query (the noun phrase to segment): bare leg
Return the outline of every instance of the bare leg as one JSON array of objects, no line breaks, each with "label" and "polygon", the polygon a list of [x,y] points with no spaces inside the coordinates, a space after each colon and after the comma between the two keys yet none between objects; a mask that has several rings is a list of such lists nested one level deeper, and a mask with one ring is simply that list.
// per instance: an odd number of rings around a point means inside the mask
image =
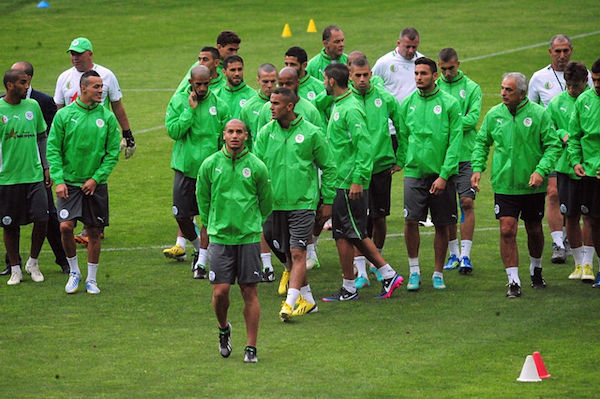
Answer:
[{"label": "bare leg", "polygon": [[74,235],[73,233],[75,225],[75,221],[71,220],[60,222],[60,227],[62,243],[65,253],[68,258],[73,258],[76,254],[76,244],[74,239]]},{"label": "bare leg", "polygon": [[418,257],[420,242],[419,226],[418,221],[406,220],[405,223],[405,227],[404,231],[405,235],[405,240],[408,256],[410,258],[416,258]]},{"label": "bare leg", "polygon": [[500,223],[500,252],[505,268],[518,267],[518,250],[516,240],[518,225],[518,219],[511,217],[500,217],[499,221]]},{"label": "bare leg", "polygon": [[224,329],[227,327],[227,315],[230,302],[229,296],[230,284],[213,284],[213,296],[212,300],[213,306],[218,323],[219,328]]},{"label": "bare leg", "polygon": [[250,346],[256,347],[260,314],[260,305],[257,293],[257,284],[249,284],[245,285],[239,285],[244,302],[244,308],[243,312],[245,317],[247,337],[247,345]]},{"label": "bare leg", "polygon": [[443,272],[443,268],[448,245],[448,225],[438,226],[436,224],[435,229],[434,244],[435,266],[435,272]]}]

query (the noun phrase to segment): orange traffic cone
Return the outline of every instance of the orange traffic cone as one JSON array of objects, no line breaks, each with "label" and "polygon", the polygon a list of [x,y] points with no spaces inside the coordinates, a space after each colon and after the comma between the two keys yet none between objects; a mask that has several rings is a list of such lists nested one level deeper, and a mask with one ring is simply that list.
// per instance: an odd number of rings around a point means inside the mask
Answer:
[{"label": "orange traffic cone", "polygon": [[533,357],[539,377],[543,379],[551,377],[551,376],[547,371],[545,365],[539,352],[537,352],[537,351],[533,353]]}]

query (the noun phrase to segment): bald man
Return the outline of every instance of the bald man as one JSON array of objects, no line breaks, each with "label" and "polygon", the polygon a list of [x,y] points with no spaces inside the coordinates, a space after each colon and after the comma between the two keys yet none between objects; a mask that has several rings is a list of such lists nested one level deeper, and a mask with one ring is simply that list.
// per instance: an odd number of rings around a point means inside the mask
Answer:
[{"label": "bald man", "polygon": [[188,91],[175,94],[171,99],[166,112],[166,126],[168,134],[175,142],[173,149],[171,161],[171,167],[175,172],[173,191],[173,213],[184,238],[191,242],[194,248],[194,255],[191,267],[194,273],[194,278],[200,279],[205,278],[206,273],[208,237],[204,226],[199,238],[193,222],[193,217],[198,214],[198,206],[196,200],[196,179],[200,165],[209,156],[219,149],[221,137],[225,124],[230,118],[230,111],[226,103],[217,97],[209,88],[211,77],[210,70],[205,66],[199,65],[192,68],[189,81],[191,87]]}]

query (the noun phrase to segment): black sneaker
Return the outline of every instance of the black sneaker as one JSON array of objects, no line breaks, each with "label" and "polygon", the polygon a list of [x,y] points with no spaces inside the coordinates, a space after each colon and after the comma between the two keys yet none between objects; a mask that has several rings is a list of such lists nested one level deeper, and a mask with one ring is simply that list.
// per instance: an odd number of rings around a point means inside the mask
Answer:
[{"label": "black sneaker", "polygon": [[257,358],[257,351],[255,347],[251,346],[246,346],[245,351],[244,362],[247,363],[257,363],[258,359]]},{"label": "black sneaker", "polygon": [[326,302],[343,301],[354,300],[358,299],[358,291],[351,293],[348,291],[343,287],[341,287],[339,291],[335,293],[328,297],[323,297],[322,300]]},{"label": "black sneaker", "polygon": [[231,334],[232,327],[230,323],[228,323],[227,328],[223,330],[223,329],[219,328],[219,343],[220,353],[222,357],[226,358],[230,356],[232,350],[230,334]]},{"label": "black sneaker", "polygon": [[532,283],[531,282],[531,287],[537,289],[545,288],[546,287],[546,283],[542,276],[542,268],[535,267],[533,275],[531,275],[531,279]]},{"label": "black sneaker", "polygon": [[261,274],[262,282],[271,283],[275,281],[274,270],[272,269],[266,269],[268,270],[264,270]]},{"label": "black sneaker", "polygon": [[206,269],[201,267],[196,267],[193,272],[193,278],[196,279],[205,279],[207,274]]},{"label": "black sneaker", "polygon": [[521,289],[520,285],[514,282],[508,284],[509,289],[506,295],[509,298],[516,298],[521,296]]},{"label": "black sneaker", "polygon": [[198,262],[199,257],[199,253],[198,251],[194,251],[193,255],[193,259],[191,265],[191,270],[194,271],[195,271],[196,267],[196,263]]}]

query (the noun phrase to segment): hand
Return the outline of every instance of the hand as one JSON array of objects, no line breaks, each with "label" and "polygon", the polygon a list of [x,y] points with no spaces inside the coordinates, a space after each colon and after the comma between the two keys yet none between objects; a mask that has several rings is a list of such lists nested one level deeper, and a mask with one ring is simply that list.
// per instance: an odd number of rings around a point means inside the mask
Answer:
[{"label": "hand", "polygon": [[136,149],[136,144],[134,139],[133,134],[130,129],[126,129],[128,130],[123,130],[122,135],[123,137],[121,141],[119,151],[125,150],[125,158],[128,159],[132,157]]},{"label": "hand", "polygon": [[596,173],[597,176],[595,177],[598,179],[600,179],[600,171],[599,169]]},{"label": "hand", "polygon": [[580,164],[576,164],[574,167],[574,171],[577,176],[581,177],[585,177],[586,175],[585,171],[582,165]]},{"label": "hand", "polygon": [[402,170],[402,168],[397,165],[394,165],[388,170],[390,175],[394,175],[393,174]]},{"label": "hand", "polygon": [[49,169],[44,169],[44,183],[46,188],[50,188],[53,184],[53,182],[51,178],[50,179]]},{"label": "hand", "polygon": [[562,139],[564,145],[567,145],[569,134],[567,133]]},{"label": "hand", "polygon": [[362,184],[352,183],[349,192],[349,199],[354,200],[360,199],[362,196],[363,192],[363,188]]},{"label": "hand", "polygon": [[537,172],[533,172],[530,177],[529,184],[530,187],[538,187],[542,185],[544,181],[544,178]]},{"label": "hand", "polygon": [[481,172],[473,172],[471,179],[471,186],[478,192],[480,191],[479,186],[479,184],[481,176]]},{"label": "hand", "polygon": [[438,195],[444,192],[446,187],[446,180],[440,177],[438,177],[432,184],[430,189],[429,192],[434,195]]},{"label": "hand", "polygon": [[82,192],[86,195],[93,195],[97,186],[97,182],[92,178],[89,178],[84,184],[81,188]]},{"label": "hand", "polygon": [[196,108],[198,105],[198,101],[196,93],[195,94],[194,90],[191,90],[190,95],[188,99],[189,104],[192,109],[196,109]]},{"label": "hand", "polygon": [[55,187],[57,197],[64,199],[67,199],[68,197],[68,189],[66,185],[67,184],[62,183],[61,184],[57,184],[56,189]]}]

